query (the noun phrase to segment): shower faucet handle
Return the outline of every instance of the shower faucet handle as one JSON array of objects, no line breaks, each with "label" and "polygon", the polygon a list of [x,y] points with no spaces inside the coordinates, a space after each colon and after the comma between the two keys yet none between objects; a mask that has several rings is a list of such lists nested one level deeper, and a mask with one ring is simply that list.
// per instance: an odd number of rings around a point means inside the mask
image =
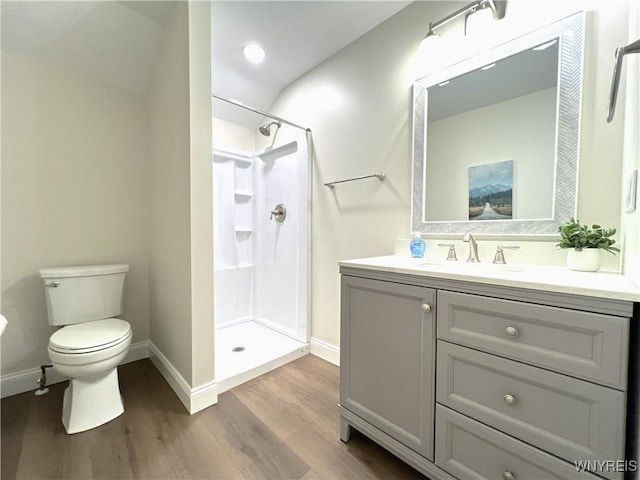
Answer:
[{"label": "shower faucet handle", "polygon": [[282,205],[281,203],[276,205],[274,209],[271,212],[270,219],[274,219],[278,222],[280,222],[280,223],[284,221],[286,217],[286,208],[283,203]]}]

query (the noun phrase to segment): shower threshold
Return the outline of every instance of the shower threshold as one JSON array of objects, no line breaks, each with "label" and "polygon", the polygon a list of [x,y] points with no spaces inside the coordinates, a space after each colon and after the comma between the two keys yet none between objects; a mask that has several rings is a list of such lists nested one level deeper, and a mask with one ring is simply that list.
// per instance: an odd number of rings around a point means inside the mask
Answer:
[{"label": "shower threshold", "polygon": [[215,330],[215,378],[218,388],[218,393],[222,393],[234,387],[259,376],[305,355],[309,353],[309,344],[301,342],[271,329],[255,321],[249,321]]}]

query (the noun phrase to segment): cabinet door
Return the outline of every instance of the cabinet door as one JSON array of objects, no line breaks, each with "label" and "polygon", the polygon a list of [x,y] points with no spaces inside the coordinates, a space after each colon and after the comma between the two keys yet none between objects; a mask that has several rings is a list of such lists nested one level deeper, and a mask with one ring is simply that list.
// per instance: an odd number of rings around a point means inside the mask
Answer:
[{"label": "cabinet door", "polygon": [[427,288],[342,275],[341,320],[341,377],[340,400],[341,405],[428,459],[433,461],[433,428],[435,340],[435,290]]}]

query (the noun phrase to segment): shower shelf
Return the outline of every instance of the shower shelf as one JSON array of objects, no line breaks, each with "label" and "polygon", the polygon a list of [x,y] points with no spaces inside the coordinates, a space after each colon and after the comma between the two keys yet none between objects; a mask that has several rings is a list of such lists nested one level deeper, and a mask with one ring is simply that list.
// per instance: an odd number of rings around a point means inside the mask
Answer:
[{"label": "shower shelf", "polygon": [[272,161],[295,152],[298,150],[297,141],[293,141],[284,145],[273,148],[269,147],[265,148],[262,152],[256,154],[255,157],[259,158],[266,162]]},{"label": "shower shelf", "polygon": [[253,229],[251,227],[245,226],[236,226],[235,228],[235,232],[238,233],[249,233],[253,232]]},{"label": "shower shelf", "polygon": [[242,199],[248,199],[254,196],[253,195],[251,192],[243,191],[237,191],[233,193],[237,198]]},{"label": "shower shelf", "polygon": [[213,161],[217,163],[218,162],[228,161],[230,160],[235,161],[239,165],[249,165],[253,162],[253,157],[248,155],[222,150],[215,149],[213,153]]}]

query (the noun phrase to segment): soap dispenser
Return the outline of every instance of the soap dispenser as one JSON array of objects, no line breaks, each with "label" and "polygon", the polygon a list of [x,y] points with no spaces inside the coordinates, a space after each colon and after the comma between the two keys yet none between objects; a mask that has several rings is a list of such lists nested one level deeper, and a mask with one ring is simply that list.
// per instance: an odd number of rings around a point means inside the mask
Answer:
[{"label": "soap dispenser", "polygon": [[419,232],[413,232],[413,238],[410,243],[410,250],[412,258],[423,258],[425,250],[425,243],[421,236]]}]

